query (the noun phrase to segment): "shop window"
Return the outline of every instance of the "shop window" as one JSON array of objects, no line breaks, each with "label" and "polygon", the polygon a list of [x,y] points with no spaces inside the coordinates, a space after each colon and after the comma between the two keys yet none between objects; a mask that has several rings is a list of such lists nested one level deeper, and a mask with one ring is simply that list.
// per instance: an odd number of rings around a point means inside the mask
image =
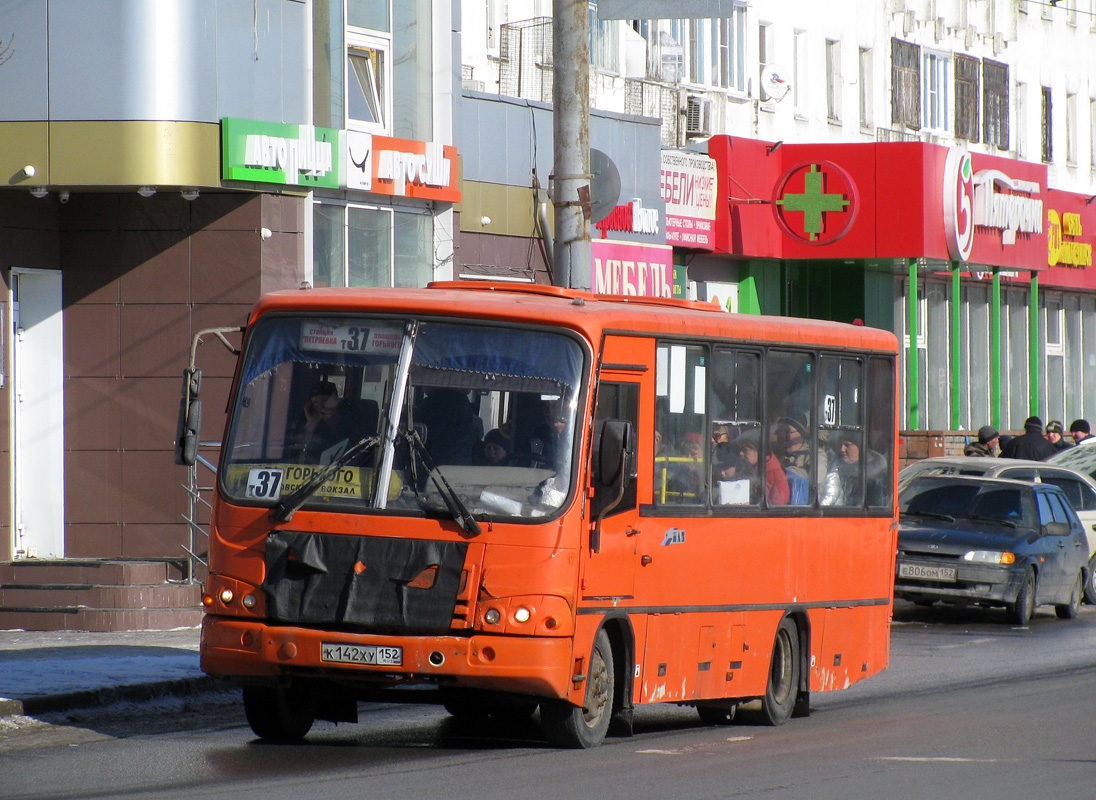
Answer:
[{"label": "shop window", "polygon": [[955,59],[955,137],[972,142],[979,142],[980,61],[976,58],[956,54]]},{"label": "shop window", "polygon": [[316,203],[313,208],[313,285],[317,287],[337,286],[421,287],[433,279],[432,245],[433,241],[433,217],[421,211],[397,211],[393,209],[356,204]]},{"label": "shop window", "polygon": [[987,146],[993,146],[1000,150],[1009,150],[1009,73],[1007,65],[984,59],[982,63],[983,108],[983,139]]},{"label": "shop window", "polygon": [[921,128],[921,50],[919,45],[892,38],[891,43],[892,69],[892,103],[891,118],[892,122],[917,130]]}]

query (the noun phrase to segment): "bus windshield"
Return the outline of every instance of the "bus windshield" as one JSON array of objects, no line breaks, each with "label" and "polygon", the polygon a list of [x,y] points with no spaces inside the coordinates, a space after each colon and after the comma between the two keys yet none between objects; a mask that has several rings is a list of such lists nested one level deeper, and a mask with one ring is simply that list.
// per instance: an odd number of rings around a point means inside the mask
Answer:
[{"label": "bus windshield", "polygon": [[572,492],[572,458],[584,359],[579,340],[557,331],[417,319],[373,318],[355,315],[305,316],[271,315],[258,323],[250,336],[240,369],[240,382],[228,423],[220,480],[224,497],[239,502],[287,508],[286,520],[296,507],[355,513],[379,512],[460,517],[455,508],[479,518],[540,519],[558,512]]}]

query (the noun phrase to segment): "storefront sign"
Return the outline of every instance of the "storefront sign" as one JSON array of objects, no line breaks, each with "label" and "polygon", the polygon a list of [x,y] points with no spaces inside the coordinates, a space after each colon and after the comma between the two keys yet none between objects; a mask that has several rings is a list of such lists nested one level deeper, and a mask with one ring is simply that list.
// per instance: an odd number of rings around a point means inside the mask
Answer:
[{"label": "storefront sign", "polygon": [[601,239],[607,238],[608,231],[617,231],[644,234],[657,237],[661,235],[661,228],[658,208],[644,208],[641,199],[635,199],[627,204],[615,207],[606,217],[594,225],[601,233]]},{"label": "storefront sign", "polygon": [[682,151],[663,151],[661,157],[661,187],[662,197],[666,204],[666,243],[680,247],[710,250],[714,249],[714,230],[718,179],[715,160],[701,154]]},{"label": "storefront sign", "polygon": [[785,234],[803,243],[815,246],[829,245],[847,234],[855,220],[859,209],[856,186],[848,172],[829,160],[811,163],[800,163],[785,172],[777,183],[772,200],[773,215]]},{"label": "storefront sign", "polygon": [[1048,265],[1079,268],[1092,266],[1092,248],[1092,243],[1077,241],[1084,234],[1080,213],[1072,212],[1060,213],[1052,208],[1047,212],[1048,226]]},{"label": "storefront sign", "polygon": [[339,187],[338,164],[338,147],[339,131],[304,125],[293,125],[226,118],[222,120],[222,177],[227,180],[242,180],[294,186],[335,188]]},{"label": "storefront sign", "polygon": [[950,148],[946,157],[943,187],[943,212],[946,238],[950,259],[964,261],[969,259],[974,239],[974,187],[972,163],[970,153],[956,148]]},{"label": "storefront sign", "polygon": [[669,298],[673,296],[674,286],[673,253],[671,246],[644,244],[601,239],[591,241],[591,248],[593,267],[593,289],[595,293],[618,295],[645,296]]},{"label": "storefront sign", "polygon": [[988,227],[1000,231],[1002,244],[1007,245],[1015,244],[1017,233],[1043,233],[1043,201],[1038,196],[1040,192],[1040,183],[1011,178],[1001,170],[990,169],[976,172],[973,179],[975,198],[975,225]]},{"label": "storefront sign", "polygon": [[346,167],[345,184],[347,188],[394,196],[411,197],[459,203],[460,193],[457,184],[456,166],[457,156],[456,148],[435,143],[385,137],[356,131],[346,131]]}]

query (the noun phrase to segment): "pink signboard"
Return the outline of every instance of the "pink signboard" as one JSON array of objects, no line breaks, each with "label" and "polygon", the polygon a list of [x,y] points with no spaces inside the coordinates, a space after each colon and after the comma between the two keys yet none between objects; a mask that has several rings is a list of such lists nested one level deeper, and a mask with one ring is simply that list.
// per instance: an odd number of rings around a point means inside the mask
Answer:
[{"label": "pink signboard", "polygon": [[594,293],[604,294],[661,297],[668,298],[673,296],[673,248],[665,245],[653,245],[601,239],[591,241]]}]

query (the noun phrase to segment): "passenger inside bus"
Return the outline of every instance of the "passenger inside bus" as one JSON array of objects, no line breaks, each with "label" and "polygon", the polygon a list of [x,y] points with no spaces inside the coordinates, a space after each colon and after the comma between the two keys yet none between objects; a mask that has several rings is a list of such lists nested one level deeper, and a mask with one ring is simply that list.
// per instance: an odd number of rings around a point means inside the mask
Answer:
[{"label": "passenger inside bus", "polygon": [[826,462],[825,453],[821,453],[818,459],[813,458],[807,428],[803,423],[792,417],[781,417],[776,423],[774,435],[774,449],[783,465],[790,489],[790,505],[805,505],[809,503],[810,478],[813,461],[817,460],[820,465],[820,471],[824,474],[826,470]]},{"label": "passenger inside bus", "polygon": [[349,445],[352,434],[350,417],[341,405],[337,386],[332,381],[322,380],[313,387],[292,432],[291,439],[291,458],[299,463],[328,463],[340,454],[337,450],[343,450]]},{"label": "passenger inside bus", "polygon": [[490,466],[502,466],[507,464],[509,456],[510,444],[510,437],[500,429],[496,428],[488,432],[484,437],[482,447],[482,464]]},{"label": "passenger inside bus", "polygon": [[[739,454],[746,466],[746,475],[750,481],[750,504],[759,504],[762,491],[760,445],[760,435],[758,431],[747,431],[730,444]],[[774,454],[768,453],[765,460],[764,479],[764,494],[769,505],[787,505],[790,497],[790,488],[785,472]]]},{"label": "passenger inside bus", "polygon": [[[870,507],[880,506],[887,497],[885,482],[888,465],[882,455],[873,450],[862,448],[860,434],[852,431],[843,431],[837,435],[837,449],[833,465],[826,475],[820,490],[820,501],[822,505],[862,507],[865,503]],[[861,476],[866,472],[863,483]]]}]

